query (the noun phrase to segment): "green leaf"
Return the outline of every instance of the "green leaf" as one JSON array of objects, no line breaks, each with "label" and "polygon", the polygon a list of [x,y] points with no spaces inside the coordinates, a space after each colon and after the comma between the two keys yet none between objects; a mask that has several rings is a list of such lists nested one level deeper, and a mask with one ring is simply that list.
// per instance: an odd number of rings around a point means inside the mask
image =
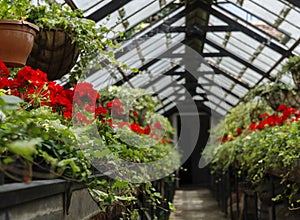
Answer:
[{"label": "green leaf", "polygon": [[79,166],[78,167],[74,161],[77,159],[75,158],[68,158],[70,159],[66,159],[59,161],[60,162],[56,165],[59,167],[66,167],[68,164],[72,169],[72,171],[76,173],[76,172],[80,172],[81,170]]},{"label": "green leaf", "polygon": [[176,209],[172,203],[170,202],[168,202],[169,209],[172,211],[176,211]]},{"label": "green leaf", "polygon": [[8,150],[14,153],[18,154],[27,159],[32,160],[32,155],[36,154],[37,152],[35,146],[43,141],[42,140],[41,138],[33,138],[35,139],[27,140],[20,140],[12,142],[7,145]]},{"label": "green leaf", "polygon": [[0,96],[0,97],[5,103],[13,105],[14,104],[18,104],[23,102],[24,101],[20,98],[16,96],[10,95],[2,95],[4,96]]},{"label": "green leaf", "polygon": [[12,159],[14,158],[8,157],[4,159],[3,162],[4,164],[8,164],[13,162],[16,160]]},{"label": "green leaf", "polygon": [[95,151],[90,151],[90,152],[94,157],[98,158],[102,158],[112,152],[108,149],[106,149],[102,151],[97,150]]}]

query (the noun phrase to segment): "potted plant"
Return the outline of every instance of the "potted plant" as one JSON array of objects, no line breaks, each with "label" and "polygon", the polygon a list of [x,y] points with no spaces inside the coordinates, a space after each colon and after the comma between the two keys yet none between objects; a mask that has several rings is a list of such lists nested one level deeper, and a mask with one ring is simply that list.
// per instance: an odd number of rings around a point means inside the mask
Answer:
[{"label": "potted plant", "polygon": [[107,47],[115,47],[116,45],[109,39],[104,36],[112,31],[104,27],[97,27],[95,21],[83,17],[83,12],[79,10],[72,10],[69,6],[56,3],[46,3],[48,4],[35,6],[36,5],[31,5],[27,12],[28,15],[27,20],[38,25],[41,30],[35,41],[35,44],[27,62],[27,64],[34,68],[38,68],[47,73],[50,80],[58,79],[69,72],[71,73],[71,77],[70,81],[74,82],[77,79],[87,70],[98,65],[103,60],[107,60],[115,64],[117,63],[111,51],[107,51]]},{"label": "potted plant", "polygon": [[23,17],[24,11],[28,6],[28,0],[21,1],[17,1],[16,0],[14,4],[10,4],[10,1],[4,0],[0,0],[0,8],[1,12],[0,17],[0,58],[7,66],[12,67],[19,67],[24,66],[29,55],[32,49],[35,37],[39,30],[37,26],[30,22],[24,21]]}]

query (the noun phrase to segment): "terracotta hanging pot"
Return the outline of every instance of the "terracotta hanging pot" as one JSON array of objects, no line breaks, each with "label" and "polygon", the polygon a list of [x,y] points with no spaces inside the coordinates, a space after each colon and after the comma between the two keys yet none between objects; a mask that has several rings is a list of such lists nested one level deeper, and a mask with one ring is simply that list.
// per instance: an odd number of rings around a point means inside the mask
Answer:
[{"label": "terracotta hanging pot", "polygon": [[72,40],[68,37],[66,33],[60,30],[41,30],[37,36],[35,40],[33,48],[31,52],[26,64],[36,69],[40,69],[48,75],[48,80],[54,80],[59,79],[70,71],[75,64],[77,60],[79,53],[75,43],[72,43]]},{"label": "terracotta hanging pot", "polygon": [[0,20],[0,60],[4,62],[8,67],[20,67],[24,66],[29,55],[32,49],[35,37],[39,30],[37,26],[31,23],[21,20]]}]

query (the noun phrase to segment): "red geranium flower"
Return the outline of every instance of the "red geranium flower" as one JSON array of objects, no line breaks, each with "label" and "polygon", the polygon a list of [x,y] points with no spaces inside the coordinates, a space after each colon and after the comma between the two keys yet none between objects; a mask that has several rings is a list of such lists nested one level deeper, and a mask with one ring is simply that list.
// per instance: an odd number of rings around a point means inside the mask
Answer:
[{"label": "red geranium flower", "polygon": [[0,62],[0,78],[2,76],[9,77],[10,74],[8,69],[5,64],[1,61]]},{"label": "red geranium flower", "polygon": [[83,83],[78,83],[78,84],[74,86],[74,102],[79,105],[82,106],[89,105],[93,105],[99,97],[99,95],[97,91],[93,88],[92,84],[91,84],[87,82],[81,82]]},{"label": "red geranium flower", "polygon": [[130,125],[131,130],[134,132],[142,134],[144,133],[144,130],[137,124],[134,123]]},{"label": "red geranium flower", "polygon": [[105,108],[101,106],[99,108],[98,106],[95,110],[96,116],[104,115],[108,113],[107,112]]},{"label": "red geranium flower", "polygon": [[151,126],[147,125],[149,126],[145,126],[147,127],[144,129],[144,134],[149,135],[151,131]]}]

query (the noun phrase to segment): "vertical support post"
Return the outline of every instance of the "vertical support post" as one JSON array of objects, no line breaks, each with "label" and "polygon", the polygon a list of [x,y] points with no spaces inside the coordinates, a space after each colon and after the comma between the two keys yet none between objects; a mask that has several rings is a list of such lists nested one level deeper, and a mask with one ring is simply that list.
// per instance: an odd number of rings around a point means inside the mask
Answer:
[{"label": "vertical support post", "polygon": [[[276,220],[276,208],[275,210],[276,206],[275,208],[275,203],[276,202],[272,201],[272,220]],[[272,185],[272,199],[275,195],[275,186],[273,177],[271,177]]]},{"label": "vertical support post", "polygon": [[257,192],[254,193],[255,205],[255,220],[258,220],[258,197]]}]

